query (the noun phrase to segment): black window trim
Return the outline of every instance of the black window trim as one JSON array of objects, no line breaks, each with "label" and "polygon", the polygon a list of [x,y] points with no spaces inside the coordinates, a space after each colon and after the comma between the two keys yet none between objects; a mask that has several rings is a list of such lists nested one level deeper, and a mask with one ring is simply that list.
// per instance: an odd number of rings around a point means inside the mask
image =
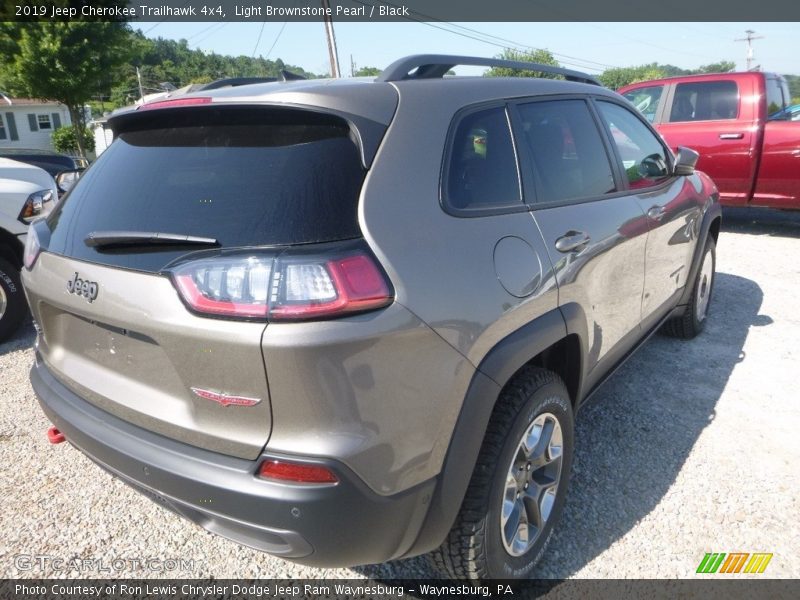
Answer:
[{"label": "black window trim", "polygon": [[[525,184],[517,142],[507,99],[497,99],[473,104],[459,109],[454,115],[449,126],[446,138],[444,154],[440,170],[439,185],[439,203],[444,212],[452,216],[471,218],[527,212],[529,208],[525,203]],[[454,140],[457,130],[463,119],[474,113],[493,108],[500,108],[504,111],[514,154],[517,175],[518,197],[517,203],[488,207],[466,208],[454,207],[447,196],[447,187],[454,148]]]},{"label": "black window trim", "polygon": [[593,96],[588,94],[559,94],[520,98],[510,101],[512,118],[512,130],[521,128],[522,124],[517,106],[531,104],[536,102],[578,100],[583,101],[594,123],[603,145],[615,185],[616,191],[605,194],[584,196],[548,202],[537,202],[536,197],[536,186],[533,175],[532,160],[527,149],[522,145],[519,151],[521,156],[521,165],[532,166],[522,170],[526,178],[527,185],[525,189],[531,191],[523,196],[528,211],[533,211],[558,207],[575,205],[620,197],[630,194],[627,189],[622,189],[622,185],[626,180],[622,177],[615,159],[608,141],[604,132],[604,127],[590,101]]},{"label": "black window trim", "polygon": [[[599,120],[607,146],[612,153],[616,171],[621,178],[622,187],[626,194],[639,194],[657,191],[673,183],[676,177],[674,173],[674,155],[659,133],[638,110],[613,98],[597,96],[592,96],[590,102],[595,118]],[[626,110],[641,122],[654,136],[662,148],[667,162],[668,174],[664,179],[650,186],[632,189],[622,166],[622,160],[612,134],[596,103],[601,101],[615,104]]]}]

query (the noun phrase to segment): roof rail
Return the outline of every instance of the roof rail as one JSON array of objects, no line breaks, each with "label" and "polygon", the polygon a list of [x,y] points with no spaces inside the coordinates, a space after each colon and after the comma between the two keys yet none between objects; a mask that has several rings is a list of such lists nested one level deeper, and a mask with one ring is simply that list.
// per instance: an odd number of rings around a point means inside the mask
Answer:
[{"label": "roof rail", "polygon": [[[590,75],[581,72],[554,66],[522,61],[513,61],[500,59],[451,55],[421,54],[405,57],[396,61],[384,69],[375,80],[379,82],[389,82],[405,80],[442,78],[449,70],[458,65],[501,67],[521,70],[545,72],[560,75],[568,80],[597,85],[602,85],[599,81]],[[409,73],[415,69],[414,73]]]}]

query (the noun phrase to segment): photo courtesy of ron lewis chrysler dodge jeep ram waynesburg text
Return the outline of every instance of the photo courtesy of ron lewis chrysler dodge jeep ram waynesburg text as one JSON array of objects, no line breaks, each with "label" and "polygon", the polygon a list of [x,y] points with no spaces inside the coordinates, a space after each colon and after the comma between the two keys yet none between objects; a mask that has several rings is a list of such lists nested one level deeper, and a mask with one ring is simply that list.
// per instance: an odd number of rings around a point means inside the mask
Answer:
[{"label": "photo courtesy of ron lewis chrysler dodge jeep ram waynesburg text", "polygon": [[[683,148],[675,155],[631,103],[584,74],[549,66],[461,56],[421,55],[398,60],[375,78],[273,82],[218,89],[147,104],[110,118],[116,139],[47,218],[36,221],[29,232],[23,280],[38,331],[31,383],[52,426],[51,441],[68,441],[135,488],[215,533],[287,559],[318,566],[349,566],[427,554],[444,575],[464,578],[521,578],[530,576],[563,510],[574,452],[574,414],[594,390],[657,328],[687,339],[703,331],[712,295],[721,211],[714,182],[694,168],[698,154]],[[553,71],[566,79],[442,77],[457,64]]]}]

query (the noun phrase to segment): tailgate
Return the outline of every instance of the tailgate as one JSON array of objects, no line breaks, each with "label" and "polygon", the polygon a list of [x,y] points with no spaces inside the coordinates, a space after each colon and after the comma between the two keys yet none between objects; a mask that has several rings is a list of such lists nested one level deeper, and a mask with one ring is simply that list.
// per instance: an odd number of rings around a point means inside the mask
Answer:
[{"label": "tailgate", "polygon": [[[259,345],[267,324],[202,318],[189,313],[167,277],[76,261],[45,252],[41,255],[33,273],[24,270],[23,277],[34,317],[42,330],[37,350],[53,375],[74,392],[96,406],[134,424],[185,443],[242,458],[255,459],[267,441],[272,426],[266,376]],[[76,278],[96,284],[96,297],[70,293],[67,285]],[[252,406],[222,403],[222,395],[257,400]],[[212,392],[202,397],[191,389]]]}]

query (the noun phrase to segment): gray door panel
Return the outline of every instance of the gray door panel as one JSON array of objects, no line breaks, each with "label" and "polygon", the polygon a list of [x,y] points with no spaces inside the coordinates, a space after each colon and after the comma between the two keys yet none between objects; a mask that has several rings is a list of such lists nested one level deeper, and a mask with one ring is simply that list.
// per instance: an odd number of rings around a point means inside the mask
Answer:
[{"label": "gray door panel", "polygon": [[613,145],[615,156],[631,195],[645,214],[649,234],[647,242],[645,276],[641,318],[644,322],[652,316],[660,316],[670,309],[676,292],[686,284],[698,219],[701,213],[702,200],[697,189],[687,177],[670,177],[671,155],[660,137],[633,111],[619,104],[598,100],[596,105],[607,134]]},{"label": "gray door panel", "polygon": [[697,222],[701,215],[698,193],[686,177],[675,178],[669,185],[654,191],[643,194],[639,194],[634,197],[647,217],[650,233],[647,241],[645,287],[642,303],[642,319],[672,308],[667,304],[678,290],[686,285],[697,228]]},{"label": "gray door panel", "polygon": [[[628,333],[639,329],[644,276],[644,261],[648,229],[644,215],[638,204],[629,197],[617,197],[578,204],[535,210],[533,215],[542,233],[554,268],[559,290],[559,305],[575,303],[581,306],[587,319],[587,339],[585,343],[588,353],[585,372],[589,372],[602,362],[603,358],[620,344]],[[568,236],[569,232],[584,234],[590,239],[586,245],[573,250],[557,249],[560,240]]]}]

